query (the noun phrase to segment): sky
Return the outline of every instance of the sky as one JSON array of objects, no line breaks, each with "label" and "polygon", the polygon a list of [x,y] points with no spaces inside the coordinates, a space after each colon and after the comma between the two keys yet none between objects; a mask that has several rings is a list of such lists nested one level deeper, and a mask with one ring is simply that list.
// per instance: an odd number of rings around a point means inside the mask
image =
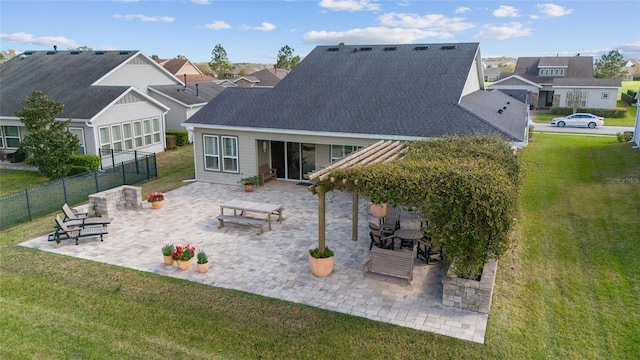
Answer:
[{"label": "sky", "polygon": [[70,1],[0,0],[0,51],[51,50],[55,44],[60,51],[84,46],[97,50],[139,50],[148,55],[168,59],[182,55],[193,62],[210,62],[212,49],[219,44],[225,49],[229,62],[275,64],[280,48],[288,46],[303,59],[317,45],[356,45],[478,42],[482,58],[504,56],[514,57],[535,56],[592,56],[597,59],[612,50],[618,50],[626,59],[640,58],[640,1],[528,1],[441,1],[309,0],[254,1],[232,0],[80,0]]}]

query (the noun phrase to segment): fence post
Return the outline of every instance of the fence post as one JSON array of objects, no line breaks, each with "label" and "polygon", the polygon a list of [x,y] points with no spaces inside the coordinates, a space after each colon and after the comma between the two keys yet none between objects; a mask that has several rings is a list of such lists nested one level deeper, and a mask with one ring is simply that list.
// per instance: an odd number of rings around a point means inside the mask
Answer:
[{"label": "fence post", "polygon": [[100,170],[103,170],[102,155],[102,150],[100,147],[98,150],[98,154],[100,158]]},{"label": "fence post", "polygon": [[115,173],[115,157],[114,150],[112,149],[109,150],[111,151],[112,163],[113,170]]},{"label": "fence post", "polygon": [[28,188],[25,188],[25,193],[27,206],[29,221],[33,221],[32,216],[30,205],[30,201],[29,197]]},{"label": "fence post", "polygon": [[63,192],[65,201],[65,203],[68,203],[68,198],[67,194],[66,181],[64,176],[62,179]]},{"label": "fence post", "polygon": [[125,168],[125,163],[123,162],[121,163],[122,169],[122,175],[123,185],[126,185],[126,181]]},{"label": "fence post", "polygon": [[134,151],[135,162],[136,166],[136,175],[139,175],[139,165],[138,160],[139,162],[137,155],[137,151],[138,150]]},{"label": "fence post", "polygon": [[149,159],[149,155],[145,155],[146,162],[146,166],[147,180],[151,179],[150,178],[150,172]]},{"label": "fence post", "polygon": [[96,171],[98,170],[94,171],[95,184],[96,192],[97,192],[101,191],[99,190],[98,175],[98,171]]}]

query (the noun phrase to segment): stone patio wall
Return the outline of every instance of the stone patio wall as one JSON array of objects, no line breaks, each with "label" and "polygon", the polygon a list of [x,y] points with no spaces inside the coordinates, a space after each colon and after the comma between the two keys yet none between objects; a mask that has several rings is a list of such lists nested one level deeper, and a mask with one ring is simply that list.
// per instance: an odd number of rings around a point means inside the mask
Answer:
[{"label": "stone patio wall", "polygon": [[136,210],[142,208],[142,198],[141,187],[128,185],[124,185],[111,189],[89,195],[89,208],[86,210],[93,216],[98,216],[113,217],[118,209],[131,209]]},{"label": "stone patio wall", "polygon": [[443,277],[443,305],[488,314],[490,310],[497,266],[497,260],[489,260],[484,267],[480,281],[459,278],[450,271]]}]

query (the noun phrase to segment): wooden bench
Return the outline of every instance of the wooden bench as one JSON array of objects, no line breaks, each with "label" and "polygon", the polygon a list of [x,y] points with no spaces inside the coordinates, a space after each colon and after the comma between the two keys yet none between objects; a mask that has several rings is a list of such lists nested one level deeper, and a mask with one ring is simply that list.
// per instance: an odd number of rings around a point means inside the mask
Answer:
[{"label": "wooden bench", "polygon": [[261,165],[259,168],[259,174],[261,178],[262,183],[263,183],[269,180],[277,178],[276,177],[276,169],[273,168],[269,168],[269,166],[265,164],[266,165]]},{"label": "wooden bench", "polygon": [[396,251],[374,247],[370,252],[370,260],[364,265],[364,273],[370,272],[395,277],[407,279],[407,283],[410,284],[413,279],[413,269],[416,250],[414,246],[413,251]]},{"label": "wooden bench", "polygon": [[224,222],[232,223],[240,225],[251,226],[259,228],[260,230],[259,234],[262,234],[263,231],[262,226],[265,222],[265,220],[247,217],[239,215],[219,215],[215,217],[219,222],[218,228],[224,227]]}]

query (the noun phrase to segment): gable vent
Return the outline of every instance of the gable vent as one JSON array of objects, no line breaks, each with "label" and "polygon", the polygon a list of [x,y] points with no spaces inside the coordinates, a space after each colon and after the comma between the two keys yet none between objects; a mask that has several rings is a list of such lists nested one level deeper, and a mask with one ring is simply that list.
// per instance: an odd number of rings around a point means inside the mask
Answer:
[{"label": "gable vent", "polygon": [[382,50],[385,51],[393,51],[397,50],[397,47],[386,47]]},{"label": "gable vent", "polygon": [[332,52],[339,51],[339,48],[337,47],[331,47],[326,50]]},{"label": "gable vent", "polygon": [[415,49],[413,50],[421,51],[430,49],[429,48],[429,46],[417,46],[413,48]]},{"label": "gable vent", "polygon": [[440,48],[443,50],[452,50],[457,48],[457,46],[455,45],[445,45]]}]

